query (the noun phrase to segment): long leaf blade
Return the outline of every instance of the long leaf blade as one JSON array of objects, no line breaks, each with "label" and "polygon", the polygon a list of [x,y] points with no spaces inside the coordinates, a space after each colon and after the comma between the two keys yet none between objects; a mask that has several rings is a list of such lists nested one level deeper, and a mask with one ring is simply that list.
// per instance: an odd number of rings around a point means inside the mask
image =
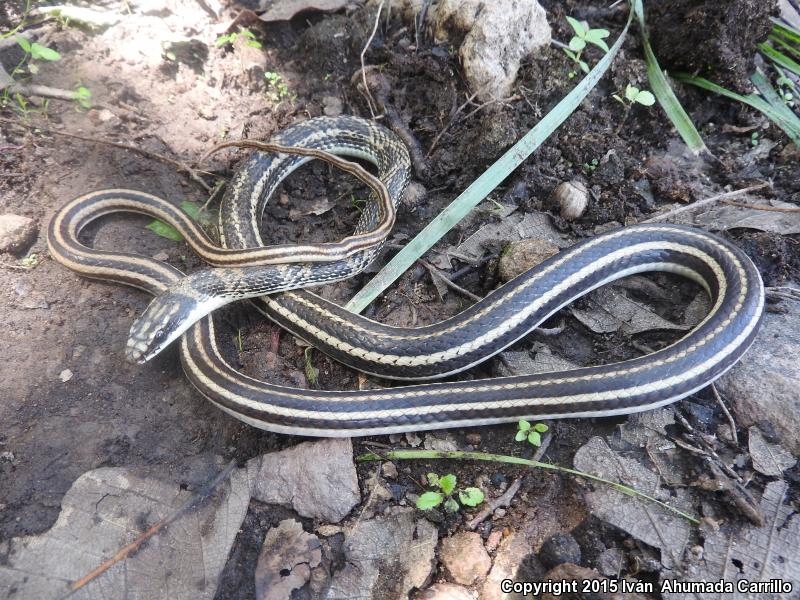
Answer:
[{"label": "long leaf blade", "polygon": [[466,189],[412,240],[390,260],[388,264],[347,303],[346,308],[353,312],[359,313],[408,269],[418,259],[532,154],[572,113],[588,95],[605,73],[625,40],[633,15],[631,11],[623,31],[610,49],[581,81],[535,126]]}]

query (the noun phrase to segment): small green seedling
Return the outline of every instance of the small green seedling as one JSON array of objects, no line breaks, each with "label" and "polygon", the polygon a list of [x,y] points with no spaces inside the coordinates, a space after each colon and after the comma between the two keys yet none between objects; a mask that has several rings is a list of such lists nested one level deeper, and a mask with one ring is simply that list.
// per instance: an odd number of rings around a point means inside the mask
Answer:
[{"label": "small green seedling", "polygon": [[351,195],[350,202],[352,207],[356,209],[361,214],[366,206],[367,200],[363,198],[359,198],[352,194]]},{"label": "small green seedling", "polygon": [[16,36],[16,42],[26,54],[11,74],[13,78],[15,73],[21,69],[26,61],[28,62],[27,69],[32,74],[38,73],[40,67],[34,62],[38,60],[49,61],[58,61],[61,57],[58,52],[48,47],[35,42],[31,43],[28,39],[22,36]]},{"label": "small green seedling", "polygon": [[758,146],[759,142],[759,132],[755,131],[751,134],[750,138],[750,142],[753,147]]},{"label": "small green seedling", "polygon": [[[588,44],[595,45],[605,52],[609,52],[609,48],[604,39],[610,35],[609,31],[605,29],[592,29],[572,17],[567,16],[566,18],[575,33],[568,43],[569,48],[563,48],[566,55],[585,73],[589,73],[589,66],[581,57],[583,52]],[[577,75],[577,71],[570,71],[569,76],[570,80]]]},{"label": "small green seedling", "polygon": [[440,477],[434,473],[427,473],[429,486],[437,488],[441,491],[428,491],[419,496],[416,505],[420,510],[428,510],[443,504],[446,511],[453,513],[460,509],[459,500],[462,505],[472,507],[476,506],[484,501],[484,494],[479,488],[468,487],[458,491],[458,501],[453,496],[456,489],[457,480],[455,475],[451,474]]},{"label": "small green seedling", "polygon": [[73,97],[80,107],[84,109],[88,109],[91,108],[91,100],[92,94],[90,90],[85,86],[79,85],[73,93]]},{"label": "small green seedling", "polygon": [[244,44],[247,46],[257,48],[262,48],[262,44],[257,40],[255,35],[247,29],[244,29],[238,32],[232,32],[218,37],[215,42],[215,46],[220,47],[225,45],[232,44],[240,37],[244,39]]},{"label": "small green seedling", "polygon": [[264,75],[270,89],[269,95],[275,100],[281,101],[289,97],[292,103],[297,95],[291,93],[287,84],[280,74],[268,70]]},{"label": "small green seedling", "polygon": [[584,162],[582,166],[586,171],[591,173],[595,171],[599,165],[599,159],[595,158],[590,161],[591,162],[585,163]]},{"label": "small green seedling", "polygon": [[39,262],[39,258],[38,254],[34,252],[29,254],[25,257],[20,260],[20,265],[27,269],[31,269],[37,266]]},{"label": "small green seedling", "polygon": [[532,425],[531,423],[525,420],[520,420],[518,423],[518,430],[515,437],[515,441],[520,442],[526,440],[531,444],[537,447],[541,446],[541,434],[549,430],[548,426],[543,423],[536,423]]},{"label": "small green seedling", "polygon": [[649,90],[642,90],[630,84],[628,84],[625,90],[624,99],[617,94],[612,95],[613,98],[626,106],[630,106],[634,104],[639,104],[645,106],[652,106],[655,102],[655,97]]}]

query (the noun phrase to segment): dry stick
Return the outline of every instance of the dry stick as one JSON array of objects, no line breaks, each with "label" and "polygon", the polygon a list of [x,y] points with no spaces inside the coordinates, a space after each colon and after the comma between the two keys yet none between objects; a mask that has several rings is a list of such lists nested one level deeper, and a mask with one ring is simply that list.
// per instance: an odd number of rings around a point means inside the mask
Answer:
[{"label": "dry stick", "polygon": [[713,394],[718,404],[728,420],[731,431],[732,439],[737,447],[739,443],[736,427],[736,424],[731,414],[716,387],[715,383],[711,383],[711,387]]},{"label": "dry stick", "polygon": [[70,595],[95,579],[120,561],[125,559],[137,550],[148,539],[175,521],[188,511],[210,495],[216,488],[220,484],[227,479],[236,466],[236,461],[232,460],[224,469],[197,494],[188,500],[171,515],[153,525],[144,532],[135,540],[121,549],[110,559],[106,561],[89,573],[72,584]]},{"label": "dry stick", "polygon": [[639,222],[646,223],[657,222],[684,212],[694,210],[700,207],[719,202],[722,200],[742,195],[772,186],[769,182],[759,184],[738,190],[723,193],[701,200],[695,202],[655,216]]},{"label": "dry stick", "polygon": [[431,156],[432,153],[439,141],[444,134],[456,121],[456,117],[463,111],[466,106],[472,102],[479,92],[477,91],[468,97],[466,101],[456,109],[447,125],[441,130],[434,139],[426,155],[426,158]]},{"label": "dry stick", "polygon": [[188,173],[189,177],[201,185],[208,193],[212,190],[200,177],[197,173],[201,173],[211,176],[217,176],[212,173],[205,171],[193,169],[184,163],[180,161],[131,145],[98,138],[60,131],[40,126],[29,125],[13,120],[4,118],[0,118],[0,122],[41,131],[49,134],[82,140],[87,142],[103,144],[134,152],[146,157],[154,159],[171,165],[177,168],[179,172],[183,172]]},{"label": "dry stick", "polygon": [[373,104],[374,99],[372,96],[367,83],[365,67],[365,55],[375,36],[379,25],[380,17],[385,0],[381,0],[378,7],[373,29],[360,55],[360,58],[362,77],[368,104],[373,120],[376,116],[375,112],[373,109]]},{"label": "dry stick", "polygon": [[790,213],[800,213],[800,207],[777,207],[769,205],[761,205],[749,203],[727,200],[721,200],[720,203],[723,204],[736,207],[750,209],[766,211]]},{"label": "dry stick", "polygon": [[522,482],[522,478],[518,477],[509,486],[507,490],[499,497],[492,501],[472,519],[466,523],[467,530],[473,530],[493,513],[497,508],[509,506],[513,498],[520,489]]},{"label": "dry stick", "polygon": [[430,272],[432,276],[439,278],[446,286],[476,302],[480,302],[482,298],[463,288],[451,280],[433,265],[422,259],[419,259],[419,262]]}]

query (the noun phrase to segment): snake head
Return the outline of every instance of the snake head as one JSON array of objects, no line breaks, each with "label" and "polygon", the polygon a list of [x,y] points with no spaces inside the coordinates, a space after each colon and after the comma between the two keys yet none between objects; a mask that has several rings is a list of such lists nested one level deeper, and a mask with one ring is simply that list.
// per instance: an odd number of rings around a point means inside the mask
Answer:
[{"label": "snake head", "polygon": [[179,292],[168,292],[157,296],[153,300],[140,317],[135,320],[131,328],[126,348],[126,357],[128,361],[142,364],[154,357],[180,336],[192,325],[216,307],[195,297]]}]

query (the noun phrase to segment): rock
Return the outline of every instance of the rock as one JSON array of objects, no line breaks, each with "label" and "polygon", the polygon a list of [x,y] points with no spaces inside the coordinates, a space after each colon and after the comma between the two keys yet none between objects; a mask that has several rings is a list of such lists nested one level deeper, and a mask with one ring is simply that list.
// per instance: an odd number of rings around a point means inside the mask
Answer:
[{"label": "rock", "polygon": [[550,198],[551,202],[559,208],[561,217],[567,220],[572,221],[581,217],[588,206],[588,200],[589,194],[588,190],[584,184],[577,180],[567,182],[563,182],[556,187],[553,191]]},{"label": "rock", "polygon": [[485,547],[488,552],[492,552],[496,550],[500,543],[502,539],[502,529],[494,529],[489,535],[486,541]]},{"label": "rock", "polygon": [[475,447],[479,446],[481,442],[481,435],[478,433],[471,432],[473,433],[467,433],[465,437],[466,442],[472,446]]},{"label": "rock", "polygon": [[447,452],[458,450],[458,443],[450,432],[441,432],[433,431],[427,433],[424,442],[423,447],[428,450]]},{"label": "rock", "polygon": [[65,369],[60,372],[59,377],[59,378],[63,383],[67,382],[72,379],[73,375],[73,372],[69,369]]},{"label": "rock", "polygon": [[292,519],[285,519],[267,532],[259,555],[255,573],[255,587],[257,600],[282,600],[290,598],[293,590],[300,589],[310,580],[312,570],[321,563],[322,553],[320,541],[315,535],[306,533],[300,523]]},{"label": "rock", "polygon": [[350,438],[340,439],[327,439],[316,442],[305,442],[289,449],[257,457],[247,462],[247,470],[253,498],[266,503],[291,506],[299,515],[333,523],[341,521],[361,500],[356,472],[352,459],[352,444]]},{"label": "rock", "polygon": [[[202,455],[178,463],[135,468],[101,468],[86,472],[77,479],[61,500],[61,512],[52,527],[43,534],[0,541],[0,598],[56,598],[168,598],[176,600],[210,600],[214,598],[219,579],[248,508],[249,492],[246,474],[217,457]],[[125,559],[96,577],[76,592],[70,585],[88,574],[155,524],[176,514],[181,514],[176,521],[147,540]],[[224,472],[225,476],[205,499],[186,511],[184,506]]]},{"label": "rock", "polygon": [[343,104],[341,99],[337,96],[324,96],[322,100],[324,115],[332,117],[342,115],[343,109]]},{"label": "rock", "polygon": [[465,76],[471,88],[478,92],[478,96],[482,101],[509,96],[522,60],[540,48],[550,46],[551,34],[544,10],[536,1],[498,0],[487,2],[480,0],[439,0],[431,17],[435,37],[439,40],[446,40],[466,33],[459,53]]},{"label": "rock", "polygon": [[406,207],[407,209],[412,211],[418,207],[425,199],[427,195],[427,189],[420,183],[413,181],[408,183],[408,185],[402,196],[401,201],[402,205]]},{"label": "rock", "polygon": [[540,561],[546,568],[550,569],[558,565],[565,563],[579,564],[581,560],[581,549],[573,536],[569,534],[558,533],[545,540],[540,549],[538,557]]},{"label": "rock", "polygon": [[464,585],[472,585],[485,577],[492,565],[491,560],[483,545],[480,535],[474,532],[461,532],[442,540],[440,555],[441,562],[455,582]]},{"label": "rock", "polygon": [[527,542],[526,536],[518,532],[512,532],[502,542],[498,550],[491,570],[481,589],[480,600],[505,600],[509,597],[501,591],[501,582],[506,579],[516,580],[517,573],[524,559],[530,552],[530,548]]},{"label": "rock", "polygon": [[398,475],[397,467],[394,463],[390,462],[384,462],[381,467],[381,471],[384,477],[391,479],[396,479]]},{"label": "rock", "polygon": [[24,250],[32,243],[36,236],[37,232],[37,228],[33,220],[27,217],[11,214],[4,214],[0,216],[0,252],[19,253]]},{"label": "rock", "polygon": [[450,583],[437,583],[416,595],[415,600],[477,600],[477,594],[468,588]]},{"label": "rock", "polygon": [[765,313],[762,327],[750,349],[733,369],[717,381],[718,390],[724,398],[730,402],[737,424],[742,427],[749,427],[763,421],[770,422],[784,446],[795,455],[800,454],[800,396],[796,393],[800,385],[800,364],[796,358],[800,352],[800,306],[792,301],[780,304],[783,313],[769,312]]},{"label": "rock", "polygon": [[416,509],[397,507],[390,514],[357,523],[348,529],[343,547],[344,567],[335,573],[326,598],[407,598],[411,588],[420,588],[428,581],[435,562],[435,552],[438,536],[436,527],[424,519],[417,519]]},{"label": "rock", "polygon": [[506,246],[500,258],[498,266],[498,275],[502,281],[507,282],[559,252],[560,248],[549,240],[537,238],[532,238],[512,242]]}]

